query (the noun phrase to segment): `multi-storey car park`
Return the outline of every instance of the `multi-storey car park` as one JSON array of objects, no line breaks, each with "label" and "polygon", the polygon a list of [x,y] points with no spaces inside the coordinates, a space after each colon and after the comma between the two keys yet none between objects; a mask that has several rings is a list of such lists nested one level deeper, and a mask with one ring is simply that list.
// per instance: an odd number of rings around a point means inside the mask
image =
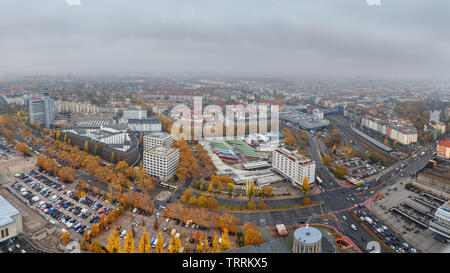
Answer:
[{"label": "multi-storey car park", "polygon": [[119,128],[116,126],[103,126],[99,129],[81,129],[73,128],[65,130],[62,130],[61,134],[63,135],[67,134],[67,137],[71,140],[71,144],[77,146],[83,150],[87,140],[88,143],[88,152],[92,154],[97,154],[104,160],[109,161],[113,158],[114,163],[121,161],[126,161],[130,166],[138,163],[140,157],[139,150],[139,142],[135,134],[130,132],[125,128]]}]

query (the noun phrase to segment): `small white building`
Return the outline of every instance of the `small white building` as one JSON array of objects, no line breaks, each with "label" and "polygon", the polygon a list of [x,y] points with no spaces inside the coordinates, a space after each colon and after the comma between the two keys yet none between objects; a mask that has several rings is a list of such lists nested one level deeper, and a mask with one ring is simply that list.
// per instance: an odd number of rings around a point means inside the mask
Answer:
[{"label": "small white building", "polygon": [[0,242],[2,242],[17,235],[23,231],[22,216],[19,210],[18,210],[11,204],[2,196],[0,194]]}]

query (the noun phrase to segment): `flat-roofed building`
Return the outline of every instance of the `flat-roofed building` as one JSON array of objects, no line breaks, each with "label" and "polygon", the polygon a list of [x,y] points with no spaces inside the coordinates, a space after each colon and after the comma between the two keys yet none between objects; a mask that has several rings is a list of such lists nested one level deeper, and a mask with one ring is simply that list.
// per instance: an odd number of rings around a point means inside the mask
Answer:
[{"label": "flat-roofed building", "polygon": [[157,177],[160,181],[167,181],[174,176],[177,170],[177,166],[179,162],[179,149],[175,148],[160,146],[156,146],[144,151],[144,156],[143,165],[144,169],[149,176]]},{"label": "flat-roofed building", "polygon": [[162,131],[162,124],[160,120],[152,116],[151,117],[144,119],[128,119],[128,129],[139,132],[149,132]]},{"label": "flat-roofed building", "polygon": [[11,204],[2,196],[0,194],[0,243],[8,239],[17,235],[23,231],[22,216],[19,210],[18,210]]},{"label": "flat-roofed building", "polygon": [[276,149],[272,154],[272,165],[275,170],[281,174],[286,177],[295,184],[300,187],[302,186],[303,180],[306,176],[310,185],[314,183],[315,179],[315,162],[314,162],[300,154],[296,151],[291,151],[284,148]]},{"label": "flat-roofed building", "polygon": [[48,93],[42,93],[41,99],[34,99],[29,101],[29,119],[32,125],[34,123],[46,128],[50,128],[51,124],[57,115],[58,114],[56,105],[54,101]]},{"label": "flat-roofed building", "polygon": [[146,135],[145,135],[143,139],[144,151],[151,149],[152,147],[159,146],[171,147],[172,146],[174,141],[172,135],[164,132],[152,132]]},{"label": "flat-roofed building", "polygon": [[450,201],[447,201],[447,202],[437,209],[434,218],[430,221],[429,225],[429,229],[443,236],[447,239],[447,242],[450,242]]},{"label": "flat-roofed building", "polygon": [[127,131],[126,124],[125,126],[117,125],[111,125],[107,126],[101,126],[100,129],[90,129],[72,128],[60,131],[62,136],[67,135],[68,139],[70,139],[72,145],[77,146],[84,151],[86,141],[88,144],[88,153],[99,155],[102,159],[116,163],[120,161],[125,161],[129,165],[133,165],[137,163],[140,158],[139,149],[139,141],[134,133]]},{"label": "flat-roofed building", "polygon": [[143,119],[147,118],[147,110],[137,109],[125,109],[127,110],[123,110],[123,119],[129,120],[130,119]]}]

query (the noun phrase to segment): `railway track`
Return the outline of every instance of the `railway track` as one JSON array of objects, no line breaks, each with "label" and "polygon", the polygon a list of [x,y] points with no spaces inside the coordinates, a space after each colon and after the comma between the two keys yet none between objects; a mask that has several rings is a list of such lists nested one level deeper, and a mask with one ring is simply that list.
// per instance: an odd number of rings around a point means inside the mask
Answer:
[{"label": "railway track", "polygon": [[343,122],[341,118],[331,117],[328,118],[334,123],[337,128],[343,131],[348,136],[369,151],[375,152],[376,153],[380,155],[385,159],[387,164],[389,165],[394,164],[392,163],[398,160],[398,159],[393,156],[389,153],[381,149],[377,148],[372,144],[368,141],[361,137],[357,135],[351,130],[349,128],[345,121],[344,120]]}]

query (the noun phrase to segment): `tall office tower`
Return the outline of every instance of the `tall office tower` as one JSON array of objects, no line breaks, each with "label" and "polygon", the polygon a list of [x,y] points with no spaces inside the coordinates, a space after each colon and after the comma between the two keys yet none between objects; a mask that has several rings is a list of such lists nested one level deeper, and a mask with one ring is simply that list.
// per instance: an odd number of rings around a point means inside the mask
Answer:
[{"label": "tall office tower", "polygon": [[29,100],[29,119],[31,123],[40,123],[42,127],[49,128],[51,124],[55,118],[57,114],[57,108],[55,103],[48,93],[43,93],[40,99]]}]

